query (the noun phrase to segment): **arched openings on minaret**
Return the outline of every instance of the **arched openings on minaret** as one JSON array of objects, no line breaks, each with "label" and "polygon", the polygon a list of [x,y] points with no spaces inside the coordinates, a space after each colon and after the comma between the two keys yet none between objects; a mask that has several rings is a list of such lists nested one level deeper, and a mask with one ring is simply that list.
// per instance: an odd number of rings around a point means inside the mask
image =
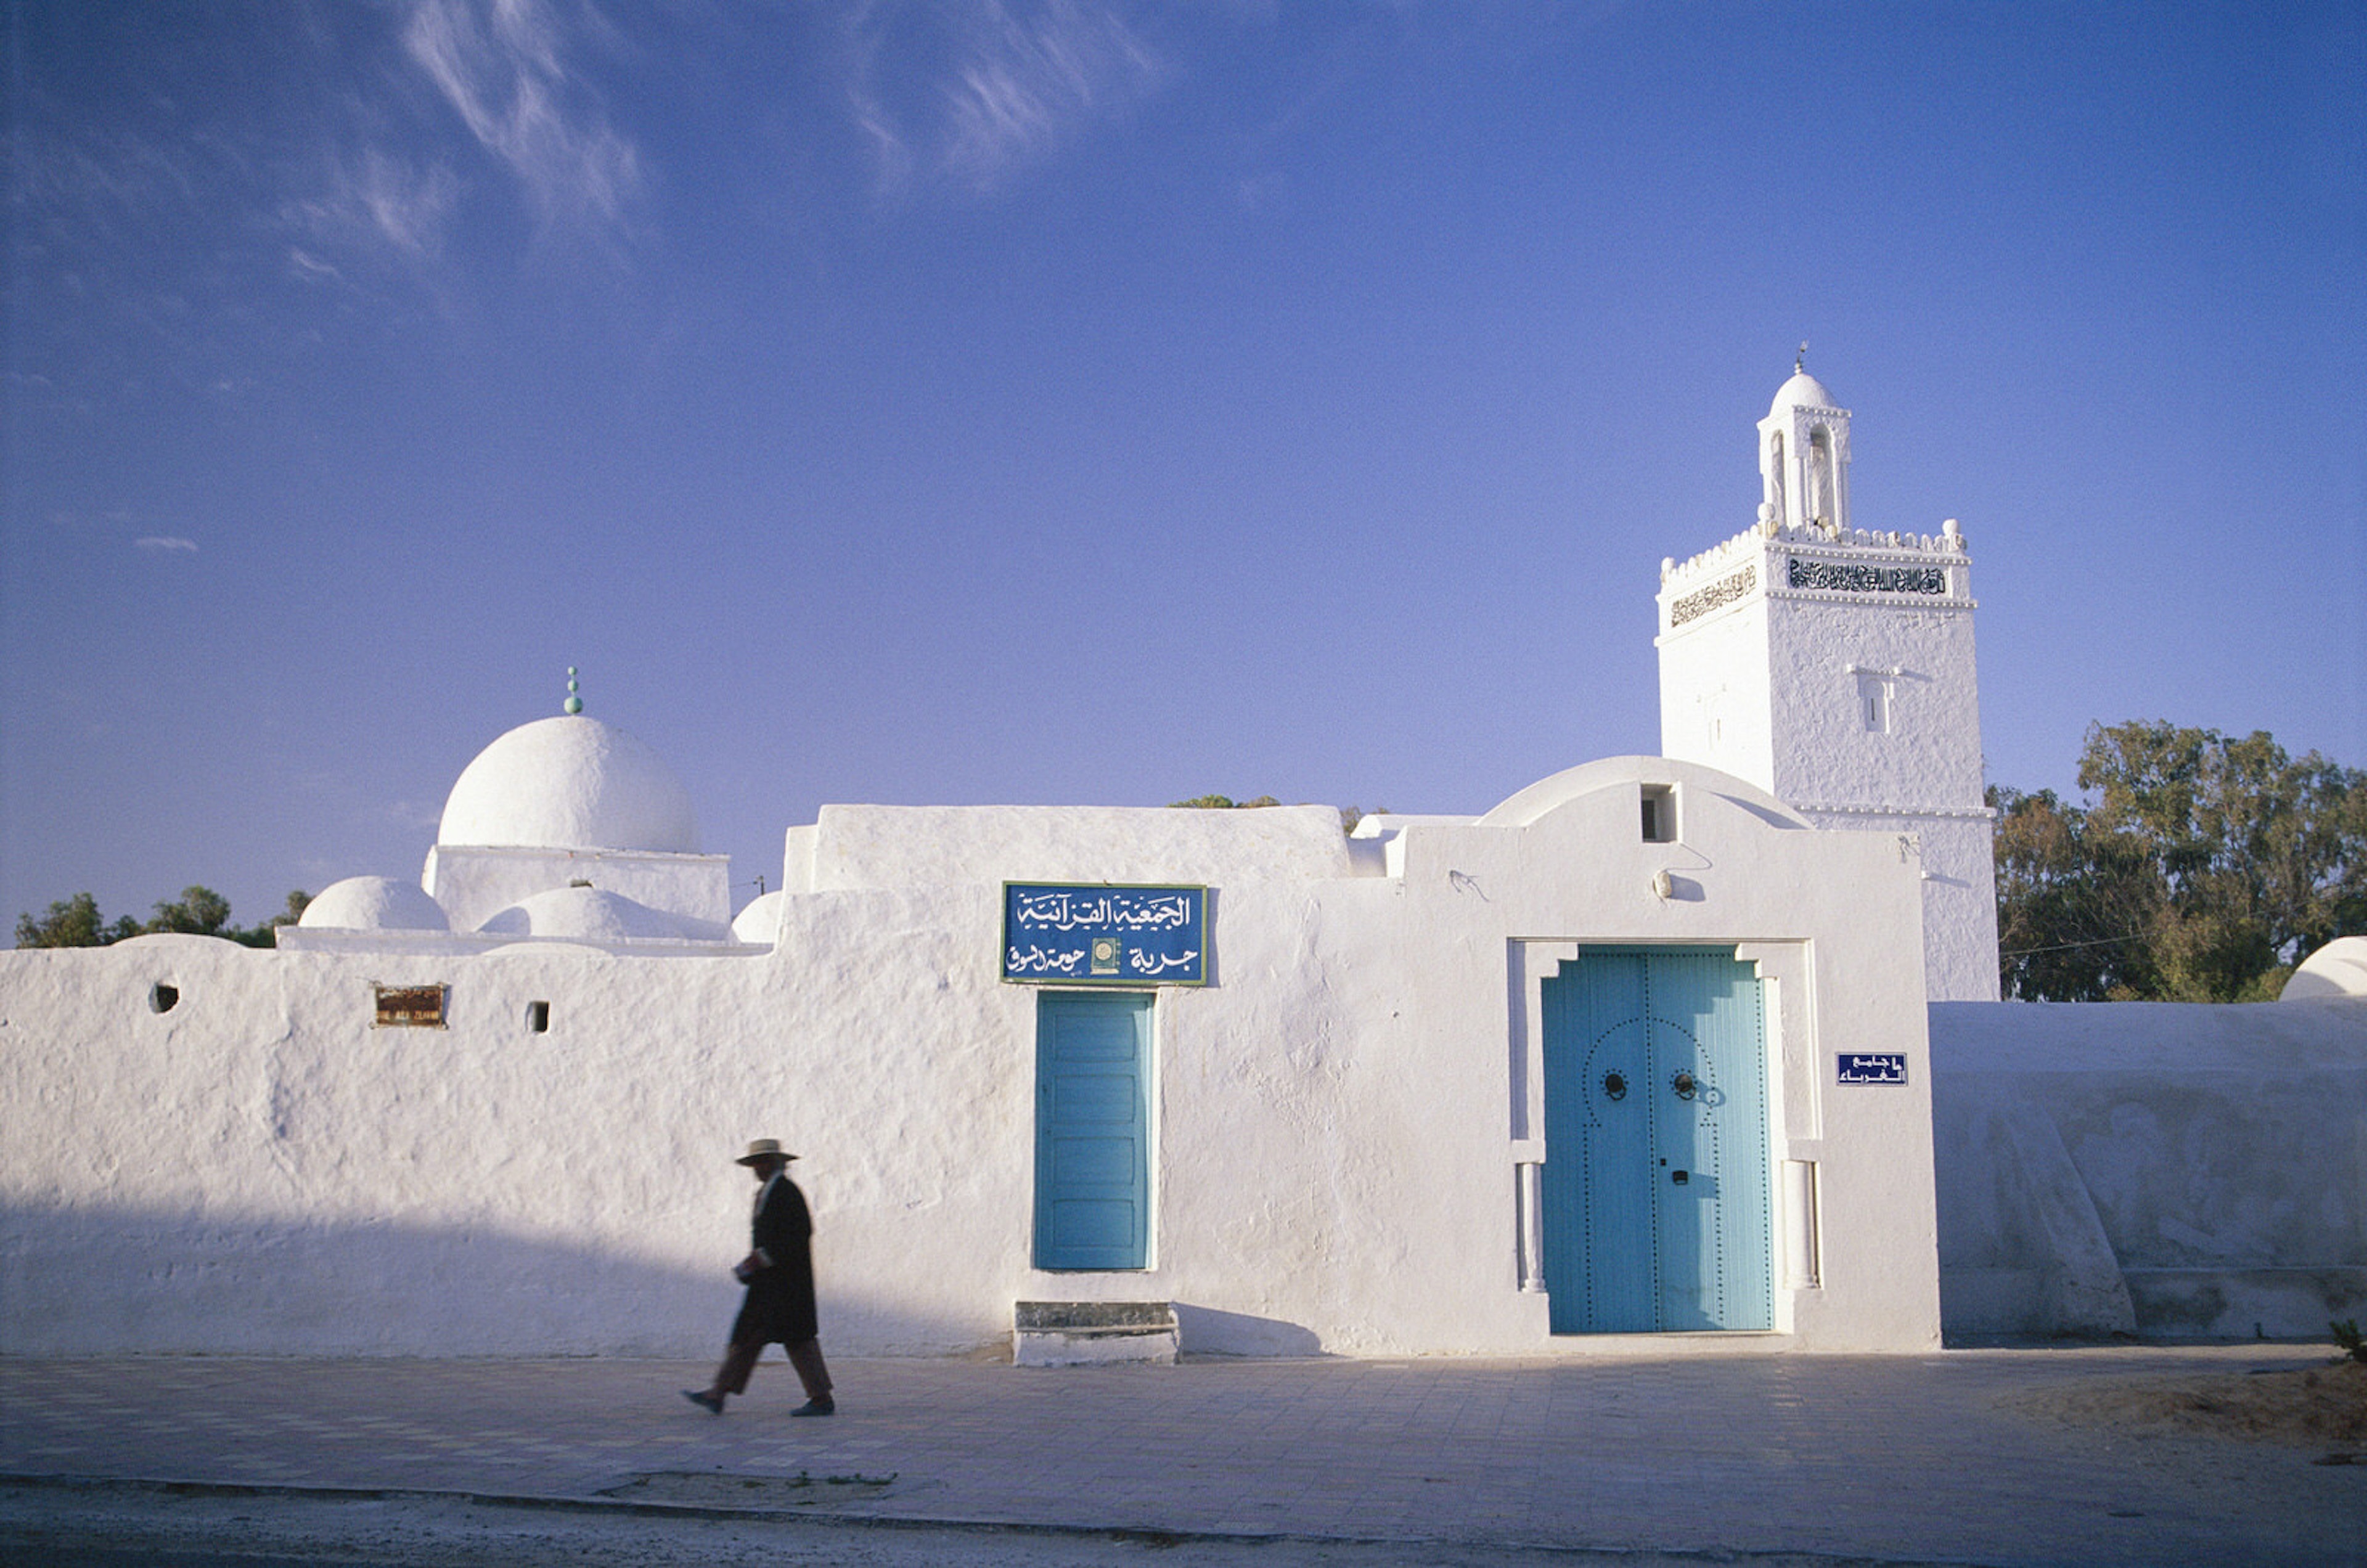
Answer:
[{"label": "arched openings on minaret", "polygon": [[1820,420],[1795,425],[1796,446],[1781,427],[1767,430],[1762,453],[1763,519],[1786,527],[1816,526],[1829,533],[1847,527],[1846,443],[1840,428],[1831,421]]},{"label": "arched openings on minaret", "polygon": [[1821,423],[1810,427],[1804,492],[1807,519],[1834,528],[1840,525],[1832,432],[1829,426]]}]

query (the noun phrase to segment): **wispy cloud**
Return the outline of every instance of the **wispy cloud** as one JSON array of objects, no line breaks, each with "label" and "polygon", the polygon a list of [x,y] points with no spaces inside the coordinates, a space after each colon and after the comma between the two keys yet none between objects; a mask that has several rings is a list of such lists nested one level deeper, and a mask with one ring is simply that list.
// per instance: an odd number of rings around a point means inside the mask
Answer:
[{"label": "wispy cloud", "polygon": [[[289,216],[317,240],[338,245],[357,243],[389,247],[409,260],[431,260],[439,253],[461,191],[459,177],[438,163],[418,167],[372,147],[355,159],[335,161],[324,189],[287,208]],[[301,276],[336,277],[334,265],[302,249],[291,249],[290,259]]]},{"label": "wispy cloud", "polygon": [[848,92],[857,124],[872,139],[885,180],[895,184],[916,173],[943,173],[978,190],[991,189],[1013,170],[1046,154],[1087,124],[1121,112],[1150,93],[1161,76],[1161,62],[1120,6],[1082,0],[872,0],[851,12],[847,31],[853,61]]},{"label": "wispy cloud", "polygon": [[[568,62],[571,43],[555,13],[543,0],[413,0],[402,35],[405,51],[459,116],[477,142],[513,173],[546,222],[569,218],[617,221],[641,182],[640,159],[634,144],[611,128]],[[398,200],[390,213],[399,222],[408,209]]]},{"label": "wispy cloud", "polygon": [[198,549],[197,543],[185,537],[152,536],[141,537],[135,541],[136,548],[153,553],[196,553]]}]

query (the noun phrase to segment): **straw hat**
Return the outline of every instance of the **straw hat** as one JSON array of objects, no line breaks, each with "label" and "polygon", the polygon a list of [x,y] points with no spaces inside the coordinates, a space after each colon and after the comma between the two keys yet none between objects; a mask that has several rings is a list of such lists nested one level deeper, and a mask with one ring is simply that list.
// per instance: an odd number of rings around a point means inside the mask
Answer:
[{"label": "straw hat", "polygon": [[765,1158],[778,1158],[786,1161],[798,1159],[798,1155],[785,1152],[776,1139],[766,1138],[751,1141],[745,1155],[734,1162],[745,1166],[752,1166]]}]

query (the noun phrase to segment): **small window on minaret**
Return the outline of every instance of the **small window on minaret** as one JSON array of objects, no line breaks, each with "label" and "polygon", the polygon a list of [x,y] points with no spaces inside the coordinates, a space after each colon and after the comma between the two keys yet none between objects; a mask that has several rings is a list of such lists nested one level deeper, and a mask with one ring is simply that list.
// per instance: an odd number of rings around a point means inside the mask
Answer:
[{"label": "small window on minaret", "polygon": [[1673,842],[1677,839],[1674,786],[1663,784],[1643,784],[1640,793],[1641,818],[1641,839],[1647,842]]},{"label": "small window on minaret", "polygon": [[1888,733],[1891,729],[1891,703],[1890,683],[1887,676],[1873,671],[1861,671],[1858,675],[1858,701],[1863,728],[1869,733]]}]

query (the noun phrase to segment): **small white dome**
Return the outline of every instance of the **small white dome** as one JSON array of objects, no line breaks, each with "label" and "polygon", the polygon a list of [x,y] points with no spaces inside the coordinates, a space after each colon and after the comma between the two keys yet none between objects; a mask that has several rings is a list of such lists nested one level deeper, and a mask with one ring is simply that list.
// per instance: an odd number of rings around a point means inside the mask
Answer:
[{"label": "small white dome", "polygon": [[570,886],[538,893],[493,916],[479,929],[482,933],[562,941],[613,942],[654,939],[684,939],[691,934],[674,917],[618,894],[593,888]]},{"label": "small white dome", "polygon": [[2333,940],[2304,959],[2281,990],[2279,1000],[2305,999],[2342,997],[2367,997],[2367,936],[2346,936]]},{"label": "small white dome", "polygon": [[298,923],[301,928],[378,931],[449,931],[449,921],[445,909],[416,883],[385,876],[369,875],[346,878],[331,885],[307,905]]},{"label": "small white dome", "polygon": [[1841,406],[1818,379],[1803,371],[1797,371],[1778,390],[1771,406],[1770,415],[1800,407],[1838,409]]},{"label": "small white dome", "polygon": [[516,728],[494,740],[469,764],[454,785],[441,819],[437,842],[442,845],[697,852],[698,833],[688,791],[653,750],[625,731],[586,716],[548,717]]},{"label": "small white dome", "polygon": [[730,931],[734,941],[743,943],[771,946],[777,942],[785,897],[783,892],[776,890],[761,895],[739,913],[731,922]]}]

